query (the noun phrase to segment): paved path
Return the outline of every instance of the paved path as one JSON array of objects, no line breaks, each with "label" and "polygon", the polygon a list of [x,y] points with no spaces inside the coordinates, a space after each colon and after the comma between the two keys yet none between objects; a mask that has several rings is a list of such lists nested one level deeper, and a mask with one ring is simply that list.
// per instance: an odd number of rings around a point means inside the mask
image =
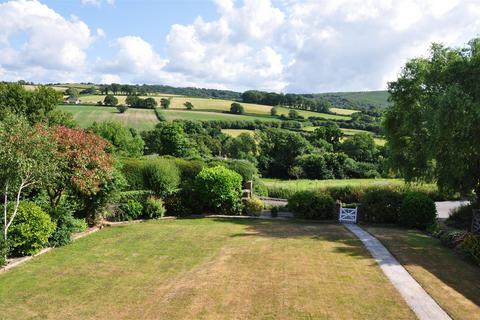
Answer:
[{"label": "paved path", "polygon": [[378,240],[367,232],[357,225],[351,224],[344,224],[344,226],[357,236],[363,243],[383,270],[383,271],[400,293],[410,307],[420,320],[442,320],[451,319],[448,315],[425,291],[418,283]]},{"label": "paved path", "polygon": [[440,219],[447,219],[450,215],[452,210],[462,205],[469,204],[469,201],[443,201],[439,202],[435,202],[436,207],[437,211],[437,217]]}]

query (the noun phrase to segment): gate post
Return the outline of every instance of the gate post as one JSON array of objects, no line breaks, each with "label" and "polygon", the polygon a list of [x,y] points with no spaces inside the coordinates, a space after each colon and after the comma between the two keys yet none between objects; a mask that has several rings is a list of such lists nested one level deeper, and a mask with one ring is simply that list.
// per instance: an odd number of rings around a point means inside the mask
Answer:
[{"label": "gate post", "polygon": [[474,211],[473,209],[472,227],[471,226],[472,232],[472,233],[476,234],[480,234],[480,210],[476,209]]}]

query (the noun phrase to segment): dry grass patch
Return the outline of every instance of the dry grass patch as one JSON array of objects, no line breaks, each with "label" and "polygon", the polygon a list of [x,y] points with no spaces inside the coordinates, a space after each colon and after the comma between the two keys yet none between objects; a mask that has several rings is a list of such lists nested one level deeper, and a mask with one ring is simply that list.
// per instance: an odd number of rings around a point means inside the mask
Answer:
[{"label": "dry grass patch", "polygon": [[454,251],[443,246],[439,240],[428,236],[420,232],[393,228],[370,227],[366,229],[380,240],[408,271],[453,319],[480,319],[480,268],[458,256]]},{"label": "dry grass patch", "polygon": [[339,224],[328,224],[255,220],[186,219],[173,221],[156,221],[106,229],[45,255],[0,276],[0,306],[3,318],[12,319],[38,318],[47,319],[105,319],[113,316],[117,319],[386,319],[415,319],[413,314],[358,240]]}]

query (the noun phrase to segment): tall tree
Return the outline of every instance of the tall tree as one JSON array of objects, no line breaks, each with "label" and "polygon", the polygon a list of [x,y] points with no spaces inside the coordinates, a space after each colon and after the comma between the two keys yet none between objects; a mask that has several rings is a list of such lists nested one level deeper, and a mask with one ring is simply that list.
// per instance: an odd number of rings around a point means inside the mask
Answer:
[{"label": "tall tree", "polygon": [[442,191],[475,192],[480,199],[480,39],[473,39],[467,47],[456,49],[433,44],[428,58],[414,59],[408,62],[397,80],[389,84],[389,90],[393,104],[386,114],[385,127],[388,148],[393,166],[408,180],[435,180]]}]

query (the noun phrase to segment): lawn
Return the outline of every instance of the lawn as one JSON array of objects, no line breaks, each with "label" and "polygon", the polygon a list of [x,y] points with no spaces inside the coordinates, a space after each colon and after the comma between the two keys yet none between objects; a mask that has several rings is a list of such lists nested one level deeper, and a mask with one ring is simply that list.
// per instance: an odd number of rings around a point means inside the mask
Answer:
[{"label": "lawn", "polygon": [[119,113],[116,108],[111,107],[76,105],[61,105],[57,107],[61,110],[67,111],[72,113],[74,118],[81,127],[85,128],[90,126],[94,122],[98,122],[108,120],[115,120],[121,122],[126,126],[140,130],[148,130],[153,128],[159,122],[153,110],[141,109],[129,109],[123,114]]},{"label": "lawn", "polygon": [[179,319],[415,319],[413,314],[359,241],[341,225],[336,224],[249,220],[185,219],[181,220],[155,221],[105,229],[33,260],[17,268],[0,275],[0,302],[1,318],[10,319],[40,318],[47,319]]},{"label": "lawn", "polygon": [[439,240],[428,236],[421,232],[394,228],[368,227],[367,230],[379,239],[400,262],[404,265],[407,270],[453,319],[480,319],[480,267],[461,258],[452,250],[442,245]]}]

